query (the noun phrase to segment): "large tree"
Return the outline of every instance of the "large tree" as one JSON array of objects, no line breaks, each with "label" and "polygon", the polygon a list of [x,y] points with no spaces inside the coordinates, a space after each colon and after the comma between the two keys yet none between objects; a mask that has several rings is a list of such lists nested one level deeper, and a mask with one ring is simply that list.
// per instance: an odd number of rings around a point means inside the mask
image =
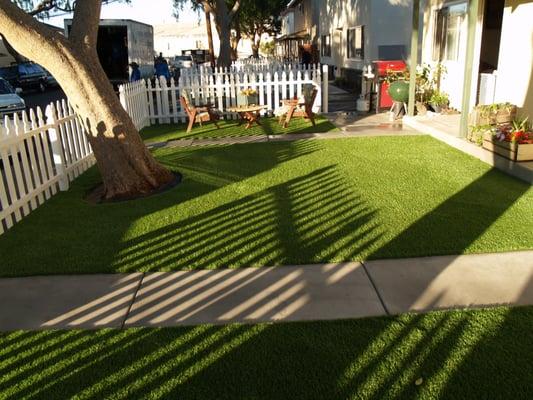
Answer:
[{"label": "large tree", "polygon": [[280,32],[281,26],[281,21],[280,14],[285,7],[287,2],[284,0],[243,0],[238,17],[234,20],[236,30],[241,36],[249,38],[252,42],[252,51],[255,58],[259,58],[259,51],[263,34],[275,35]]},{"label": "large tree", "polygon": [[197,11],[204,11],[213,15],[216,29],[220,40],[220,46],[217,64],[220,67],[226,67],[231,65],[232,59],[231,34],[232,24],[239,10],[241,4],[241,0],[174,0],[174,4],[177,16],[186,6],[192,5],[193,9]]},{"label": "large tree", "polygon": [[[145,146],[131,119],[122,107],[99,61],[96,49],[96,44],[102,0],[78,0],[74,3],[67,0],[0,0],[0,31],[18,52],[48,69],[60,84],[85,128],[101,174],[104,186],[104,198],[111,199],[128,198],[148,194],[170,183],[173,179],[172,173],[157,163]],[[48,11],[68,3],[73,3],[73,20],[71,32],[68,39],[31,16],[41,6]],[[32,9],[23,8],[31,3]]]}]

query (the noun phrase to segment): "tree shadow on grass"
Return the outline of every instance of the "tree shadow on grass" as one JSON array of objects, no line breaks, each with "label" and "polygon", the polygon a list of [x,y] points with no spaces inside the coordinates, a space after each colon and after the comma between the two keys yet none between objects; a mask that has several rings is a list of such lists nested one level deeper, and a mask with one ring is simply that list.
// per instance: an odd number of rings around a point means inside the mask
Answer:
[{"label": "tree shadow on grass", "polygon": [[272,117],[260,119],[260,125],[254,124],[249,129],[245,129],[246,124],[241,124],[235,120],[224,120],[219,123],[220,130],[212,123],[207,123],[202,126],[196,125],[191,132],[187,133],[187,124],[165,124],[155,125],[145,128],[140,132],[143,139],[149,142],[160,142],[179,139],[195,139],[218,138],[224,138],[248,136],[258,136],[309,133],[322,133],[336,130],[336,128],[330,121],[323,117],[317,115],[315,127],[310,121],[302,118],[293,118],[287,128],[283,128],[279,123],[278,119]]}]

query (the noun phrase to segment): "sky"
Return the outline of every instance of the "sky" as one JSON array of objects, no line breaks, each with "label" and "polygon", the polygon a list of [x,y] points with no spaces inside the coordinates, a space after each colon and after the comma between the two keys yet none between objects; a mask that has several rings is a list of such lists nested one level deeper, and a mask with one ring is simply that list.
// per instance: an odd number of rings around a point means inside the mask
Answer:
[{"label": "sky", "polygon": [[[127,4],[118,2],[102,6],[101,14],[101,18],[108,19],[130,19],[154,25],[168,23],[173,23],[177,22],[173,14],[173,0],[131,0],[131,4]],[[190,9],[184,9],[180,16],[180,21],[190,21],[199,17]],[[64,27],[63,19],[67,18],[71,18],[71,15],[61,15],[44,21],[54,25]]]}]

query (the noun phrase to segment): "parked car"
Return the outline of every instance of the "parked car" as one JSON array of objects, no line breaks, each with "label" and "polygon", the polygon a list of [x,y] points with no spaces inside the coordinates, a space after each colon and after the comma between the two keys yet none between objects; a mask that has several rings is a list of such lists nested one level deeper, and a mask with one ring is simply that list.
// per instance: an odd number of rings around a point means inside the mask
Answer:
[{"label": "parked car", "polygon": [[179,69],[182,68],[191,68],[194,64],[193,57],[190,55],[178,55],[180,56],[175,56],[172,60],[171,64],[173,68]]},{"label": "parked car", "polygon": [[47,76],[45,70],[40,65],[29,62],[12,66],[0,68],[0,77],[6,79],[13,87],[21,88],[24,92],[30,90],[37,90],[44,92],[47,87]]},{"label": "parked car", "polygon": [[19,88],[15,89],[4,79],[0,77],[0,120],[6,115],[10,115],[15,113],[20,112],[26,109],[26,105],[24,101],[18,94],[23,91]]},{"label": "parked car", "polygon": [[59,87],[59,85],[57,81],[49,71],[43,68],[46,74],[46,84],[47,88],[54,88]]}]

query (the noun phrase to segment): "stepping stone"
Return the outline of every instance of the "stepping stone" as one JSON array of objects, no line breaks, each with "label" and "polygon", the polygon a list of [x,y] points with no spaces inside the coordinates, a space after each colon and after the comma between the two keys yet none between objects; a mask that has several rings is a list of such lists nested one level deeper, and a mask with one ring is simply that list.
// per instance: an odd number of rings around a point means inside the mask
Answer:
[{"label": "stepping stone", "polygon": [[177,140],[173,140],[169,141],[166,143],[166,147],[187,147],[191,145],[193,141],[193,139],[179,139]]},{"label": "stepping stone", "polygon": [[157,273],[147,274],[144,278],[126,322],[126,326],[167,326],[212,323],[275,321],[323,320],[354,318],[367,316],[384,315],[384,310],[379,299],[361,264],[351,263],[300,266],[296,267],[254,268],[217,270],[183,271],[172,273]]},{"label": "stepping stone", "polygon": [[142,273],[135,273],[124,275],[89,275],[67,276],[48,276],[0,279],[0,331],[5,331],[22,329],[77,328],[100,328],[104,327],[121,328],[141,279]]},{"label": "stepping stone", "polygon": [[224,145],[228,145],[246,143],[254,143],[265,142],[267,141],[267,137],[263,135],[257,135],[253,136],[229,137],[216,138],[194,139],[191,145],[194,146]]}]

